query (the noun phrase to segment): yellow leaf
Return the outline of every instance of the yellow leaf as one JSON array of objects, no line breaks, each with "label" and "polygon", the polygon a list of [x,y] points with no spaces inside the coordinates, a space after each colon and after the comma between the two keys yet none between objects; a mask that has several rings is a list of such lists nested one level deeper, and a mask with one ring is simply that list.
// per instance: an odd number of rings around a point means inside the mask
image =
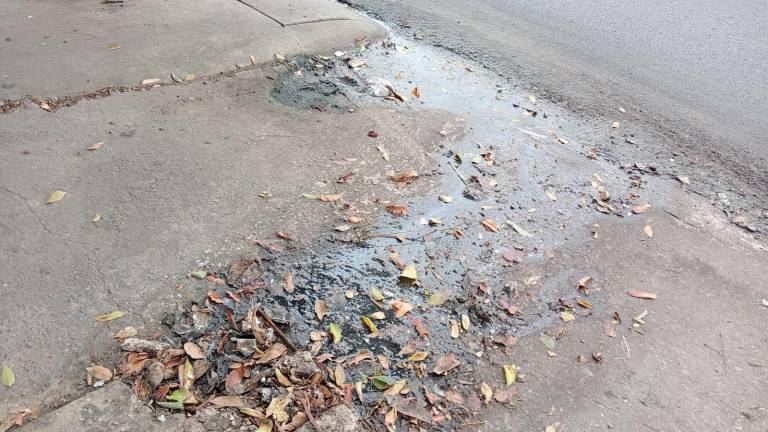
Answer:
[{"label": "yellow leaf", "polygon": [[414,362],[423,361],[427,359],[428,355],[428,353],[423,351],[418,351],[409,356],[408,360]]},{"label": "yellow leaf", "polygon": [[438,292],[433,294],[428,298],[427,304],[431,306],[435,306],[442,305],[447,299],[447,295],[443,292]]},{"label": "yellow leaf", "polygon": [[377,301],[381,301],[385,300],[383,295],[379,289],[375,287],[372,287],[370,291],[370,296],[372,300]]},{"label": "yellow leaf", "polygon": [[117,319],[127,314],[123,311],[114,311],[107,314],[101,315],[94,318],[98,321],[109,321]]},{"label": "yellow leaf", "polygon": [[329,332],[330,332],[332,336],[333,341],[334,345],[342,340],[342,336],[340,327],[336,324],[332,322],[329,326]]},{"label": "yellow leaf", "polygon": [[182,381],[182,387],[186,390],[190,389],[194,383],[195,377],[195,372],[193,367],[188,358],[184,363],[182,371],[183,372]]},{"label": "yellow leaf", "polygon": [[567,322],[573,321],[575,319],[575,315],[572,312],[568,311],[564,311],[560,313],[560,317],[562,321]]},{"label": "yellow leaf", "polygon": [[468,314],[462,312],[461,317],[461,325],[462,327],[466,332],[469,328],[471,323]]},{"label": "yellow leaf", "polygon": [[371,334],[377,334],[378,332],[377,327],[370,318],[366,316],[362,316],[361,319],[364,324],[368,329]]},{"label": "yellow leaf", "polygon": [[66,192],[58,190],[57,190],[50,193],[47,199],[46,204],[49,204],[57,202],[61,200],[66,194]]},{"label": "yellow leaf", "polygon": [[15,382],[15,376],[12,370],[8,367],[4,365],[3,364],[1,373],[2,377],[2,380],[3,384],[7,387],[12,387]]},{"label": "yellow leaf", "polygon": [[412,281],[415,281],[417,278],[417,271],[415,265],[411,264],[409,264],[403,269],[401,273],[400,278],[405,279]]},{"label": "yellow leaf", "polygon": [[[267,419],[265,420],[261,420],[259,428],[255,431],[258,432],[272,432],[274,426],[272,420]],[[241,413],[243,411],[242,407],[241,409]]]},{"label": "yellow leaf", "polygon": [[354,387],[359,400],[362,402],[363,402],[362,386],[362,382],[358,381],[359,382],[355,382]]},{"label": "yellow leaf", "polygon": [[346,377],[344,370],[341,365],[337,365],[334,371],[334,380],[337,386],[341,386],[345,383]]},{"label": "yellow leaf", "polygon": [[577,299],[577,304],[582,307],[586,309],[588,309],[592,308],[593,305],[588,301],[583,299],[579,299],[578,301]]},{"label": "yellow leaf", "polygon": [[515,365],[503,365],[503,369],[505,378],[506,385],[509,386],[515,383],[517,377],[517,373],[518,369]]},{"label": "yellow leaf", "polygon": [[400,393],[403,389],[407,383],[407,380],[399,380],[382,393],[386,394],[384,395],[389,395],[394,396],[400,394]]},{"label": "yellow leaf", "polygon": [[275,375],[278,382],[285,387],[293,387],[294,385],[279,369],[275,368]]}]

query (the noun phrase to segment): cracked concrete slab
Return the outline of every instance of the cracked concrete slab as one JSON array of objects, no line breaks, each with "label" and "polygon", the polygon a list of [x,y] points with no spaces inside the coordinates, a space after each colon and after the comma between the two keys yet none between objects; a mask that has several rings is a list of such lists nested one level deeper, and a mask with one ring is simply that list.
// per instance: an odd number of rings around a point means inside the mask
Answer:
[{"label": "cracked concrete slab", "polygon": [[[269,7],[280,19],[289,23],[306,21],[307,17],[345,17],[345,22],[317,23],[312,27],[292,26],[290,31],[274,20],[235,0],[166,1],[130,0],[115,5],[87,0],[41,2],[37,1],[10,0],[4,3],[0,27],[0,100],[35,96],[45,98],[77,94],[111,86],[136,86],[146,79],[156,78],[169,81],[171,72],[181,77],[187,74],[205,75],[235,69],[237,64],[249,64],[251,55],[257,64],[270,61],[275,54],[289,55],[318,53],[351,48],[356,38],[363,36],[376,37],[385,34],[379,26],[341,5],[330,1],[317,3],[309,0],[292,2],[291,6]],[[318,28],[323,30],[316,39],[313,34]]]}]

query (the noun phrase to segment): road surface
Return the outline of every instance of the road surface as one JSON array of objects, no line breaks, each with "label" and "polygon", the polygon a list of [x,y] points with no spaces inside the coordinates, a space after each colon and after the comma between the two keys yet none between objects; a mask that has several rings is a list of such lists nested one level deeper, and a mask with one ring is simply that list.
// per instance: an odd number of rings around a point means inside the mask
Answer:
[{"label": "road surface", "polygon": [[[763,139],[768,133],[768,21],[768,6],[762,1],[719,2],[686,0],[676,1],[584,0],[577,2],[556,2],[540,0],[440,0],[406,1],[350,0],[351,4],[397,27],[404,24],[413,32],[423,32],[428,40],[482,62],[492,70],[590,117],[609,117],[621,106],[640,113],[636,120],[663,136],[665,153],[660,159],[670,158],[682,153],[699,163],[711,166],[732,190],[760,188],[768,178],[768,148]],[[764,207],[765,194],[756,199],[758,207]],[[720,182],[708,192],[719,192]]]}]

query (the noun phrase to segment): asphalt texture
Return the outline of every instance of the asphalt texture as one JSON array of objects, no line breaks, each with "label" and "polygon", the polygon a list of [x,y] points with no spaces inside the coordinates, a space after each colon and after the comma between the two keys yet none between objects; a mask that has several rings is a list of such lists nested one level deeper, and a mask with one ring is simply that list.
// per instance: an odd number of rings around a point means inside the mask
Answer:
[{"label": "asphalt texture", "polygon": [[638,150],[619,153],[622,159],[657,157],[658,163],[683,154],[704,170],[698,175],[717,178],[704,193],[712,196],[723,190],[754,193],[753,205],[765,208],[766,195],[760,191],[768,176],[768,148],[764,142],[768,127],[768,35],[768,8],[763,1],[720,2],[708,1],[647,2],[594,0],[570,2],[480,0],[473,2],[458,0],[428,0],[417,2],[366,0],[348,0],[350,4],[438,46],[442,46],[479,62],[500,75],[513,79],[529,90],[589,117],[610,119],[622,107],[637,114],[633,120],[656,137],[643,142]]}]

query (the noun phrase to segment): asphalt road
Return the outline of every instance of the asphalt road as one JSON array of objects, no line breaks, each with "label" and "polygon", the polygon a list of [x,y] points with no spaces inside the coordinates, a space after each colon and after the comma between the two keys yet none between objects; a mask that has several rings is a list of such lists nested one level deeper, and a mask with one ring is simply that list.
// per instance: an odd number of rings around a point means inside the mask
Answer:
[{"label": "asphalt road", "polygon": [[534,0],[425,0],[417,1],[350,0],[352,4],[393,25],[406,23],[412,31],[426,32],[428,40],[480,61],[493,70],[518,81],[541,94],[588,116],[610,118],[620,105],[639,113],[636,119],[666,137],[664,145],[669,152],[662,159],[681,153],[716,168],[733,190],[746,186],[759,191],[768,179],[768,146],[763,142],[768,133],[768,3],[761,1],[738,1],[726,2],[691,0],[672,1],[588,0],[573,2]]}]

